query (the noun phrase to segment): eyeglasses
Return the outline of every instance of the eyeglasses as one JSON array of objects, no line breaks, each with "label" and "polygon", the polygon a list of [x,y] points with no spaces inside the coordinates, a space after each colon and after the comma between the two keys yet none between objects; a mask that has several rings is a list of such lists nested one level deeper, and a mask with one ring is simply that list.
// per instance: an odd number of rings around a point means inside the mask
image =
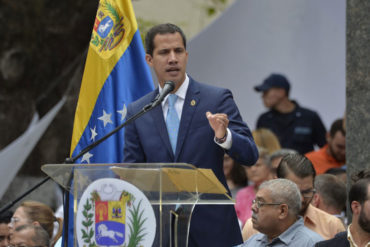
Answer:
[{"label": "eyeglasses", "polygon": [[313,196],[316,192],[316,190],[314,189],[310,189],[306,190],[300,191],[301,195],[305,198],[312,198]]},{"label": "eyeglasses", "polygon": [[267,203],[256,200],[253,200],[252,203],[252,205],[256,205],[256,208],[259,209],[264,206],[271,206],[276,205],[280,205],[283,203]]},{"label": "eyeglasses", "polygon": [[20,219],[16,217],[12,217],[10,220],[10,225],[13,226],[14,226],[14,224],[20,221]]}]

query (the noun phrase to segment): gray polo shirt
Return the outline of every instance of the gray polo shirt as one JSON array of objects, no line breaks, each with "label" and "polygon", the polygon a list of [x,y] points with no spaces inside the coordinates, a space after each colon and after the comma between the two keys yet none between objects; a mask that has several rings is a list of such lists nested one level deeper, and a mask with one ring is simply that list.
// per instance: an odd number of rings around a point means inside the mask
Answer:
[{"label": "gray polo shirt", "polygon": [[316,233],[304,226],[304,222],[302,217],[298,217],[300,218],[284,232],[274,239],[269,243],[267,236],[265,234],[259,233],[252,236],[245,242],[237,247],[284,247],[288,246],[295,247],[310,247],[314,246],[316,242],[322,241],[324,239],[320,235]]}]

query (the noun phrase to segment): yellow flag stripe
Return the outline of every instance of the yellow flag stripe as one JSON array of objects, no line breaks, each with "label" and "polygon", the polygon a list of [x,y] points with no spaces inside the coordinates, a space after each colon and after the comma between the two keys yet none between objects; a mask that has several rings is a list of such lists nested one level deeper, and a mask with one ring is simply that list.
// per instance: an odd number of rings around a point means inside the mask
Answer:
[{"label": "yellow flag stripe", "polygon": [[[86,127],[95,106],[95,103],[104,84],[111,72],[130,44],[133,37],[137,29],[137,24],[134,12],[130,0],[119,0],[114,4],[118,11],[122,14],[123,18],[125,32],[124,37],[119,46],[115,48],[115,53],[108,58],[103,58],[94,48],[93,50],[91,43],[89,48],[83,77],[80,90],[79,98],[76,110],[74,122],[70,155],[72,155],[73,151],[78,143]],[[101,2],[112,2],[107,0],[101,0]],[[97,15],[99,12],[98,8]]]}]

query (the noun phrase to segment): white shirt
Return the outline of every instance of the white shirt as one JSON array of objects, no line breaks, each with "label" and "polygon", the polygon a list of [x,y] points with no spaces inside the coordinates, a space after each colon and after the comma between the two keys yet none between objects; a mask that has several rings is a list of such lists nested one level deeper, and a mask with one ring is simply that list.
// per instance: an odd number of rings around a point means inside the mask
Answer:
[{"label": "white shirt", "polygon": [[[351,247],[358,247],[358,245],[354,242],[353,237],[351,231],[351,225],[352,225],[351,223],[348,227],[347,234],[347,238],[349,242]],[[365,247],[369,247],[370,246],[370,242],[368,242],[365,246]]]},{"label": "white shirt", "polygon": [[[189,84],[189,78],[186,74],[185,80],[175,93],[178,97],[175,103],[175,108],[180,121],[181,121],[181,119],[182,111],[185,99]],[[165,121],[166,121],[168,109],[168,95],[167,95],[161,104]],[[159,86],[159,94],[161,93],[163,89],[161,88],[163,87]]]},{"label": "white shirt", "polygon": [[[175,103],[175,108],[180,122],[181,120],[182,111],[185,100],[185,99],[189,84],[189,78],[187,74],[185,74],[185,80],[175,93],[178,97]],[[225,142],[221,144],[220,144],[216,142],[216,144],[220,145],[222,148],[226,149],[230,149],[232,144],[232,137],[231,132],[228,127],[227,130],[227,138]],[[168,109],[168,95],[167,95],[161,104],[164,118],[165,122],[166,121]],[[161,93],[163,89],[159,84],[159,93]]]}]

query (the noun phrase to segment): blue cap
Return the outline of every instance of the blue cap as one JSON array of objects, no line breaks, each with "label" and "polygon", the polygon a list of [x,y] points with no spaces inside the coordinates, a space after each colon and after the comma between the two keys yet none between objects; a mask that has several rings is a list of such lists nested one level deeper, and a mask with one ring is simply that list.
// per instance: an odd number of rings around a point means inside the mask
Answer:
[{"label": "blue cap", "polygon": [[272,88],[281,88],[285,89],[287,93],[289,93],[290,87],[289,81],[288,81],[286,77],[280,74],[272,74],[264,80],[262,84],[254,87],[254,89],[258,92],[264,92]]}]

